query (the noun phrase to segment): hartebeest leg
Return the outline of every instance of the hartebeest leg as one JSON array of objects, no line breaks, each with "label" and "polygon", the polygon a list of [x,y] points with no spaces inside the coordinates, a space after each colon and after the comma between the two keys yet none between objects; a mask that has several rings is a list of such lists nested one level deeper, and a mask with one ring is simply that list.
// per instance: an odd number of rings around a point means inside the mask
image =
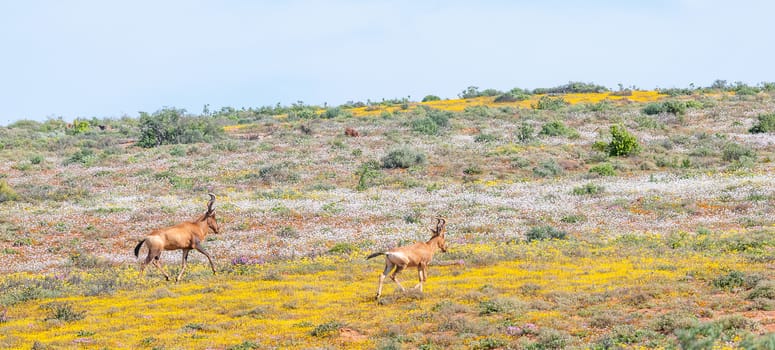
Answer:
[{"label": "hartebeest leg", "polygon": [[214,274],[216,274],[216,270],[215,270],[213,262],[210,256],[207,252],[205,252],[201,246],[200,242],[197,242],[195,246],[195,249],[206,256],[208,260],[212,270]]},{"label": "hartebeest leg", "polygon": [[427,265],[423,264],[419,265],[418,266],[418,271],[419,283],[413,287],[416,289],[419,289],[422,293],[422,285],[425,280],[426,280],[427,274]]},{"label": "hartebeest leg", "polygon": [[181,266],[181,270],[178,275],[176,279],[176,282],[178,282],[182,276],[184,272],[187,265],[187,259],[190,249],[183,249],[182,260]]},{"label": "hartebeest leg", "polygon": [[158,257],[152,261],[155,267],[164,275],[166,280],[169,281],[170,279],[170,277],[163,268],[159,258]]},{"label": "hartebeest leg", "polygon": [[405,267],[401,265],[398,265],[395,270],[391,275],[390,277],[399,287],[402,291],[406,291],[405,289],[398,280],[397,276]]},{"label": "hartebeest leg", "polygon": [[385,268],[382,274],[380,274],[379,280],[379,284],[377,293],[376,297],[378,300],[381,295],[384,280],[386,276],[390,273],[394,266],[390,261],[386,259],[386,263]]}]

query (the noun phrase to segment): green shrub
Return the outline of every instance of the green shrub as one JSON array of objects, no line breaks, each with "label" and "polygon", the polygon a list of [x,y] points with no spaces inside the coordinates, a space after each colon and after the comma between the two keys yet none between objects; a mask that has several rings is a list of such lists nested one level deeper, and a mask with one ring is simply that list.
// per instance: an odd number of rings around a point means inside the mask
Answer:
[{"label": "green shrub", "polygon": [[575,130],[566,126],[565,124],[558,120],[544,124],[539,132],[539,135],[552,136],[560,136],[577,137],[579,133]]},{"label": "green shrub", "polygon": [[568,105],[569,103],[565,101],[562,97],[553,97],[545,95],[538,100],[537,104],[532,104],[531,107],[538,110],[557,110]]},{"label": "green shrub", "polygon": [[612,164],[608,163],[603,163],[594,166],[590,168],[589,172],[597,174],[601,176],[613,176],[617,175]]},{"label": "green shrub", "polygon": [[411,122],[411,126],[413,131],[423,134],[428,135],[437,135],[439,132],[439,126],[430,118],[426,117],[424,118],[416,119]]},{"label": "green shrub", "polygon": [[343,117],[350,117],[352,114],[348,111],[346,111],[339,107],[330,107],[325,110],[325,111],[321,113],[320,118],[325,119],[331,119],[342,116]]},{"label": "green shrub", "polygon": [[65,322],[70,322],[80,320],[85,317],[86,311],[77,311],[73,308],[73,304],[69,302],[52,302],[43,305],[39,308],[46,310],[48,312],[45,320],[53,320],[51,319],[59,320]]},{"label": "green shrub", "polygon": [[5,180],[0,180],[0,203],[2,203],[8,201],[15,201],[18,197],[17,193],[14,190]]},{"label": "green shrub", "polygon": [[735,143],[729,143],[724,146],[722,154],[722,159],[725,161],[738,161],[744,158],[756,158],[756,154],[755,151],[748,147]]},{"label": "green shrub", "polygon": [[562,173],[562,169],[554,159],[550,159],[545,161],[544,161],[537,166],[532,169],[534,174],[539,177],[545,177],[556,176]]},{"label": "green shrub", "polygon": [[642,110],[644,114],[650,115],[654,115],[662,113],[667,111],[662,103],[653,102],[651,103],[646,104]]},{"label": "green shrub", "polygon": [[496,141],[499,139],[495,136],[490,134],[477,134],[479,135],[475,136],[474,141],[478,143],[484,143]]},{"label": "green shrub", "polygon": [[407,147],[402,147],[390,151],[386,156],[381,159],[383,168],[391,169],[394,168],[408,168],[412,166],[423,164],[426,158],[424,154]]},{"label": "green shrub", "polygon": [[775,113],[771,114],[764,114],[758,116],[758,123],[753,126],[749,130],[750,133],[766,133],[775,132]]},{"label": "green shrub", "polygon": [[556,239],[566,239],[567,234],[565,231],[561,231],[551,226],[537,226],[531,228],[526,234],[526,241],[529,242],[537,240]]},{"label": "green shrub", "polygon": [[711,281],[711,285],[717,288],[725,290],[734,290],[740,288],[750,289],[756,286],[757,284],[763,277],[757,274],[748,274],[738,271],[730,271],[729,273],[715,278]]},{"label": "green shrub", "polygon": [[535,139],[535,131],[532,125],[528,124],[529,123],[522,122],[519,127],[517,131],[517,136],[516,134],[517,140],[521,143],[529,143]]},{"label": "green shrub", "polygon": [[572,192],[575,195],[593,195],[604,192],[604,187],[599,185],[596,185],[592,183],[589,183],[583,186],[574,188]]},{"label": "green shrub", "polygon": [[640,150],[640,146],[635,136],[630,133],[622,126],[616,125],[611,125],[610,131],[612,138],[611,142],[607,145],[607,151],[610,156],[627,156],[638,153]]},{"label": "green shrub", "polygon": [[370,160],[372,161],[365,162],[360,166],[356,174],[359,178],[358,183],[355,190],[361,191],[365,190],[371,186],[374,179],[378,177],[379,175],[380,164],[374,160]]},{"label": "green shrub", "polygon": [[317,337],[325,337],[333,335],[339,331],[344,325],[337,321],[331,321],[317,325],[311,332],[311,335]]},{"label": "green shrub", "polygon": [[752,300],[761,298],[766,299],[775,300],[775,282],[771,281],[762,281],[756,285],[746,297],[748,300]]},{"label": "green shrub", "polygon": [[421,102],[426,102],[437,101],[441,100],[441,98],[437,96],[433,95],[426,95],[422,100]]},{"label": "green shrub", "polygon": [[84,165],[89,165],[93,163],[97,158],[93,150],[89,148],[82,148],[70,156],[65,162],[66,166],[68,164],[78,163]]}]

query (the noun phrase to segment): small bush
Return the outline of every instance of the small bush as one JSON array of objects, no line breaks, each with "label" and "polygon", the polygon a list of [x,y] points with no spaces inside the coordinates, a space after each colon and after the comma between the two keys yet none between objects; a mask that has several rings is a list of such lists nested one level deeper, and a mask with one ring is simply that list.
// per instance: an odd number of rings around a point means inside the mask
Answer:
[{"label": "small bush", "polygon": [[549,159],[539,164],[539,166],[533,168],[533,172],[535,176],[541,177],[545,177],[556,176],[562,173],[562,169],[556,161],[552,159]]},{"label": "small bush", "polygon": [[337,321],[330,321],[325,323],[317,325],[311,332],[311,335],[317,337],[325,337],[333,335],[339,331],[344,325]]},{"label": "small bush", "polygon": [[640,146],[635,136],[630,133],[622,126],[616,125],[611,125],[610,131],[612,138],[611,142],[607,145],[607,151],[610,156],[627,156],[638,153],[640,150]]},{"label": "small bush", "polygon": [[552,136],[557,136],[578,137],[578,132],[575,130],[566,126],[565,124],[558,120],[544,124],[539,132],[539,135]]},{"label": "small bush", "polygon": [[424,154],[407,147],[403,147],[390,151],[387,155],[381,159],[383,168],[391,169],[394,168],[408,168],[412,166],[423,164],[426,158]]},{"label": "small bush", "polygon": [[86,311],[76,311],[73,307],[72,303],[68,302],[53,302],[45,304],[40,307],[48,312],[45,320],[53,320],[51,319],[59,320],[65,322],[70,322],[80,320],[85,318]]},{"label": "small bush", "polygon": [[413,131],[423,134],[428,135],[437,135],[439,132],[439,126],[430,118],[426,117],[424,118],[416,119],[411,122],[411,126]]},{"label": "small bush", "polygon": [[769,281],[763,281],[759,283],[753,288],[746,298],[749,300],[760,299],[766,299],[775,300],[775,282]]},{"label": "small bush", "polygon": [[723,161],[738,161],[744,158],[755,158],[756,156],[755,151],[748,147],[735,143],[729,143],[724,146],[722,157]]},{"label": "small bush", "polygon": [[441,100],[441,98],[437,96],[433,95],[427,95],[420,101],[422,102],[426,102],[437,101]]},{"label": "small bush", "polygon": [[0,180],[0,203],[2,203],[8,201],[15,201],[18,197],[17,193],[16,193],[10,185],[4,180]]},{"label": "small bush", "polygon": [[593,183],[589,183],[583,186],[574,188],[572,192],[575,195],[593,195],[604,192],[604,187],[599,185],[591,184]]},{"label": "small bush", "polygon": [[566,231],[561,231],[551,226],[536,226],[538,227],[533,227],[527,232],[526,237],[526,241],[529,242],[537,240],[556,239],[566,239],[567,235]]},{"label": "small bush", "polygon": [[379,174],[380,165],[377,161],[373,160],[362,163],[361,165],[356,173],[359,179],[356,188],[359,191],[363,191],[372,186],[375,179],[379,177],[380,173]]},{"label": "small bush", "polygon": [[750,133],[766,133],[775,132],[775,113],[771,114],[758,115],[758,123],[753,126],[749,130]]},{"label": "small bush", "polygon": [[604,163],[593,166],[589,171],[591,173],[597,174],[601,176],[613,176],[617,175],[612,164],[608,163]]},{"label": "small bush", "polygon": [[478,135],[474,137],[474,141],[478,143],[484,143],[496,141],[499,139],[495,136],[490,134],[478,134]]},{"label": "small bush", "polygon": [[517,131],[517,136],[516,134],[517,140],[521,143],[529,143],[535,139],[535,131],[532,125],[524,122],[520,124],[520,125]]},{"label": "small bush", "polygon": [[532,104],[531,107],[538,110],[557,110],[568,105],[569,103],[565,101],[562,97],[553,97],[546,95],[540,98],[536,104]]}]

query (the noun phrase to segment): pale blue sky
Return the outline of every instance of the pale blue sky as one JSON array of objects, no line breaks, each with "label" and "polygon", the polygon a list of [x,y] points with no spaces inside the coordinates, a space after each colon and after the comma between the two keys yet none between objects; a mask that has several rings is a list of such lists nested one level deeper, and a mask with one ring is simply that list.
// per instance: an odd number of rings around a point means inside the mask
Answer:
[{"label": "pale blue sky", "polygon": [[573,81],[593,82],[616,89],[618,83],[639,88],[709,86],[716,78],[753,84],[775,80],[775,28],[771,25],[775,2],[750,0],[564,1],[390,1],[232,1],[158,0],[110,1],[0,0],[0,126],[21,119],[136,116],[138,111],[153,112],[167,105],[199,113],[205,103],[218,110],[221,106],[250,107],[298,102],[337,105],[349,100],[360,101],[411,96],[415,101],[430,93],[451,99],[469,85],[498,89],[550,87]]}]

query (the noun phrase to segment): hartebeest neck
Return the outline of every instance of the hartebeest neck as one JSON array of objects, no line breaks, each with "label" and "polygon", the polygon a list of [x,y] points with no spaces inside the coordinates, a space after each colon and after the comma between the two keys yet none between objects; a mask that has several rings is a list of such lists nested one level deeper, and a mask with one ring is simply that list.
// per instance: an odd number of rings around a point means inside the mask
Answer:
[{"label": "hartebeest neck", "polygon": [[440,235],[434,235],[430,240],[426,242],[426,245],[430,247],[430,249],[434,252],[439,249],[439,244],[436,242],[441,239]]}]

